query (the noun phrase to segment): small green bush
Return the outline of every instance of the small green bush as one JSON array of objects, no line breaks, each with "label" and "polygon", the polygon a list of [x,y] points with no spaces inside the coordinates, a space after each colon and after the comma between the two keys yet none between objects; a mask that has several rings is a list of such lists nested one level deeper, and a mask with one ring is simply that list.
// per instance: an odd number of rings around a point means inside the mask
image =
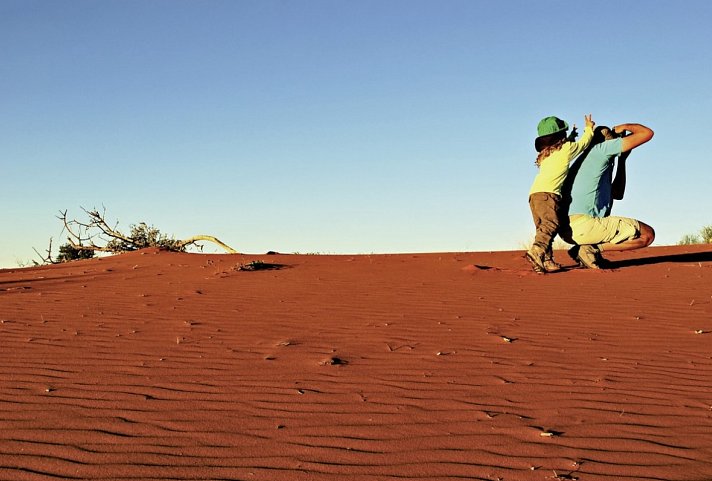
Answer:
[{"label": "small green bush", "polygon": [[77,260],[94,258],[95,253],[93,250],[85,249],[78,249],[71,245],[67,243],[59,247],[59,252],[56,261],[59,262],[67,262]]},{"label": "small green bush", "polygon": [[712,243],[712,225],[708,226],[704,226],[700,231],[700,236],[703,243],[708,244]]},{"label": "small green bush", "polygon": [[697,234],[685,234],[682,238],[678,243],[678,245],[710,244],[712,244],[712,225],[703,227]]},{"label": "small green bush", "polygon": [[131,251],[151,247],[156,247],[174,251],[185,251],[185,246],[180,241],[161,233],[159,229],[142,222],[137,225],[130,225],[131,231],[127,238],[129,239],[123,239],[115,238],[109,241],[106,245],[107,250],[118,253],[119,252]]}]

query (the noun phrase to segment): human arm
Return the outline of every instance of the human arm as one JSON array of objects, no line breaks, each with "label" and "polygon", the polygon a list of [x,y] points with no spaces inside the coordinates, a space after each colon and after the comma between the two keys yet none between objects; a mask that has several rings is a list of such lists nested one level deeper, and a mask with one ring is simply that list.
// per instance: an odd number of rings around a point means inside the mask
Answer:
[{"label": "human arm", "polygon": [[613,128],[614,132],[621,134],[625,134],[626,132],[630,132],[630,134],[622,138],[621,148],[621,152],[626,153],[648,141],[653,138],[654,132],[649,128],[640,124],[627,123],[618,125]]},{"label": "human arm", "polygon": [[[570,161],[577,156],[589,146],[593,138],[593,130],[595,123],[592,119],[591,113],[584,117],[585,121],[585,125],[584,132],[581,138],[578,142],[571,142],[571,151],[569,157]],[[576,128],[574,124],[573,130],[575,131]]]}]

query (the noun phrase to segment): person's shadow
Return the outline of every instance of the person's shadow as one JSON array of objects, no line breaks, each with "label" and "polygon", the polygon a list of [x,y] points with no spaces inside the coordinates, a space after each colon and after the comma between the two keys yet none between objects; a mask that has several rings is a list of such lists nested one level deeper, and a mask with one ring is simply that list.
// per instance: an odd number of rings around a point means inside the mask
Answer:
[{"label": "person's shadow", "polygon": [[620,268],[655,264],[667,262],[684,263],[691,263],[712,262],[712,249],[708,252],[701,252],[678,254],[674,254],[642,258],[619,260],[614,261],[608,260],[607,263],[609,268]]}]

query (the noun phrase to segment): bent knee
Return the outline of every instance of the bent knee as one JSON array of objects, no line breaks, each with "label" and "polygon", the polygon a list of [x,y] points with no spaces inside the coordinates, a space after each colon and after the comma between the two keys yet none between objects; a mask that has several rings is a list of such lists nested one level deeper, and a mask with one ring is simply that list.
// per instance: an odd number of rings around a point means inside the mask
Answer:
[{"label": "bent knee", "polygon": [[655,233],[654,229],[650,226],[642,222],[639,222],[640,228],[640,238],[645,242],[645,246],[649,246],[654,241],[655,237]]}]

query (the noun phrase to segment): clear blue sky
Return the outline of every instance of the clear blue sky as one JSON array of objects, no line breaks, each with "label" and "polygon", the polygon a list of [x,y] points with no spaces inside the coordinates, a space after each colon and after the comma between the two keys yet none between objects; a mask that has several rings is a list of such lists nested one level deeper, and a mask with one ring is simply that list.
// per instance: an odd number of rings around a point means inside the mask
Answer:
[{"label": "clear blue sky", "polygon": [[11,267],[35,257],[32,247],[44,250],[50,237],[62,243],[57,212],[68,208],[70,217],[81,217],[81,208],[105,207],[121,229],[143,220],[181,239],[198,233],[213,234],[242,252],[363,253],[507,250],[521,249],[534,234],[526,197],[535,172],[533,143],[539,119],[554,114],[582,127],[584,114],[591,113],[599,124],[638,122],[653,127],[657,136],[630,156],[627,198],[613,208],[616,214],[638,218],[656,228],[658,245],[670,244],[712,222],[712,155],[709,150],[712,77],[712,2],[645,0],[615,2],[419,0],[0,0],[0,161],[2,166],[0,266]]}]

